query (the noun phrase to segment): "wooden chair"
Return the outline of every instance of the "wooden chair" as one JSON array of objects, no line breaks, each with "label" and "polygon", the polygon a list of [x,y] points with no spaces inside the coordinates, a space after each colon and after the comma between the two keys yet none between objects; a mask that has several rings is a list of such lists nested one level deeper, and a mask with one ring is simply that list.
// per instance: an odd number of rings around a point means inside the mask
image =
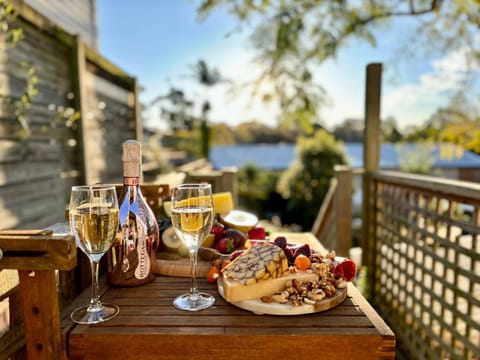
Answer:
[{"label": "wooden chair", "polygon": [[[17,313],[23,314],[24,336],[20,325],[10,330],[15,333],[0,343],[0,355],[21,348],[25,342],[28,359],[61,359],[66,358],[66,350],[61,336],[60,313],[61,308],[57,288],[58,278],[63,279],[70,276],[65,274],[75,273],[73,277],[68,281],[75,282],[77,292],[68,291],[68,295],[62,305],[68,304],[78,292],[90,285],[90,267],[88,261],[77,248],[73,236],[67,235],[53,235],[53,230],[0,230],[0,271],[5,269],[18,270],[19,278],[19,293],[21,312],[14,307],[18,304],[9,305]],[[146,184],[141,186],[143,195],[157,218],[162,204],[170,195],[169,185],[160,184]],[[117,191],[121,191],[121,185],[116,184]],[[60,276],[55,271],[63,270]],[[69,271],[76,268],[75,272]],[[15,289],[11,294],[16,293]]]},{"label": "wooden chair", "polygon": [[40,230],[36,231],[24,230],[1,230],[0,235],[0,247],[1,251],[0,270],[7,269],[18,269],[20,288],[20,294],[24,323],[25,342],[28,359],[64,359],[66,355],[61,335],[59,302],[57,291],[57,281],[56,270],[70,270],[76,267],[77,261],[77,251],[73,236],[67,235],[61,236],[53,235],[51,231]]}]

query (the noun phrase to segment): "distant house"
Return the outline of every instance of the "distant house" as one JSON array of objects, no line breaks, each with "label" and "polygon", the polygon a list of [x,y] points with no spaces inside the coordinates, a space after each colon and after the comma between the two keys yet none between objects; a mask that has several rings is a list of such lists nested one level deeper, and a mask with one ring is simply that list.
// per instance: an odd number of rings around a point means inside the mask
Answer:
[{"label": "distant house", "polygon": [[[453,179],[472,181],[480,181],[480,155],[451,144],[403,143],[394,144],[386,143],[381,145],[380,164],[381,169],[386,170],[419,171],[433,175]],[[294,144],[243,144],[245,145],[215,146],[211,148],[209,159],[215,169],[219,169],[232,166],[240,168],[250,163],[259,168],[273,170],[285,170],[296,157]],[[356,142],[344,143],[349,165],[353,168],[363,168],[363,143]]]}]

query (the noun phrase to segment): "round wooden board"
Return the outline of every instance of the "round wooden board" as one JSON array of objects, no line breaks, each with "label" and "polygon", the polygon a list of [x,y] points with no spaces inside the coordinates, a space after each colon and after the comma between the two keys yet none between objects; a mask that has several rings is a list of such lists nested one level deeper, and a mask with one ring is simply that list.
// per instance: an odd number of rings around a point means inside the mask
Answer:
[{"label": "round wooden board", "polygon": [[[293,306],[289,304],[269,303],[265,303],[258,299],[235,302],[229,302],[233,305],[245,310],[250,311],[258,315],[280,315],[285,316],[309,314],[328,310],[342,303],[345,299],[347,295],[347,288],[342,289],[337,289],[336,295],[322,300],[313,305],[304,304],[300,306]],[[221,277],[217,278],[218,291],[219,293],[224,299],[223,284]]]}]

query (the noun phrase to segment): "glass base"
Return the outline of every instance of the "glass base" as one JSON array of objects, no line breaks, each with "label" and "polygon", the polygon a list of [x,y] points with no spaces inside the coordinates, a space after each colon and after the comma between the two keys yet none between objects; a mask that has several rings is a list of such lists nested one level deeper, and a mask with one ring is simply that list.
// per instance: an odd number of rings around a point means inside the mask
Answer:
[{"label": "glass base", "polygon": [[214,296],[206,293],[199,292],[196,297],[189,293],[177,296],[174,300],[173,304],[177,309],[191,311],[197,311],[205,309],[213,305],[215,301]]},{"label": "glass base", "polygon": [[79,324],[97,324],[109,320],[113,318],[119,314],[119,308],[117,305],[109,303],[102,303],[100,307],[95,308],[90,305],[86,305],[82,307],[76,309],[72,312],[70,316],[72,321]]}]

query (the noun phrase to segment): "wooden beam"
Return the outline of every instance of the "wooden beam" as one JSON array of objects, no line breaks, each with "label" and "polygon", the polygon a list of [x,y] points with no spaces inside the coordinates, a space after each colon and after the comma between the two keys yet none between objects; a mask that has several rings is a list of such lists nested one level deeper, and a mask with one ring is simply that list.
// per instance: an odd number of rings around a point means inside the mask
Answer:
[{"label": "wooden beam", "polygon": [[86,149],[84,140],[87,135],[85,133],[86,111],[87,107],[86,100],[84,75],[86,70],[85,57],[85,47],[80,36],[76,36],[75,39],[76,40],[75,45],[72,49],[72,82],[74,90],[74,109],[80,113],[80,117],[78,121],[77,140],[77,144],[80,168],[80,182],[83,184],[89,184],[89,172],[86,157]]},{"label": "wooden beam", "polygon": [[28,359],[65,359],[66,355],[62,339],[59,315],[59,308],[56,284],[56,275],[54,270],[36,271],[29,271],[21,270],[19,273],[22,303],[25,325],[25,335]]},{"label": "wooden beam", "polygon": [[352,246],[352,209],[353,179],[352,170],[346,166],[335,166],[335,176],[337,180],[337,188],[335,192],[336,224],[336,231],[337,241],[335,250],[338,255],[348,257],[349,251]]},{"label": "wooden beam", "polygon": [[[371,225],[373,213],[372,190],[372,173],[379,170],[380,162],[380,115],[381,93],[381,83],[382,65],[378,63],[368,64],[366,71],[365,117],[365,130],[363,144],[364,154],[363,154],[365,173],[363,179],[362,220],[361,238],[362,256],[362,263],[367,265],[369,273],[373,273],[375,262],[375,255],[374,251],[375,243],[374,235],[371,229]],[[371,289],[375,288],[372,284]]]},{"label": "wooden beam", "polygon": [[380,158],[380,116],[381,94],[381,82],[382,64],[370,64],[367,66],[366,81],[365,114],[364,152],[364,165],[366,172],[370,172],[379,170]]}]

